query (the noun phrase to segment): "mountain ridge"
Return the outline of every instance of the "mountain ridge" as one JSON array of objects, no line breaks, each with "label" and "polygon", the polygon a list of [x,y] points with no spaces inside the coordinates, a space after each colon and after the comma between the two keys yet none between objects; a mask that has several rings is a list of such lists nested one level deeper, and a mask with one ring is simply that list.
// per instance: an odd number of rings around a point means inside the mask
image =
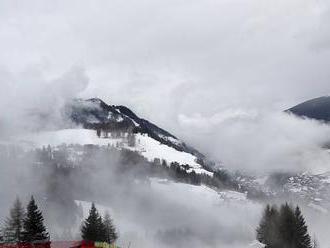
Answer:
[{"label": "mountain ridge", "polygon": [[195,149],[189,146],[172,134],[162,128],[147,120],[139,117],[130,109],[128,107],[121,105],[111,105],[98,98],[92,98],[88,99],[74,99],[65,106],[65,110],[66,116],[76,124],[82,126],[87,129],[110,131],[121,131],[145,134],[163,144],[171,147],[179,151],[186,152],[196,156],[201,159],[205,159],[204,155]]},{"label": "mountain ridge", "polygon": [[330,121],[330,96],[322,96],[320,97],[314,98],[303,102],[292,107],[286,110],[285,111],[285,112],[294,114],[294,115],[305,118],[313,119],[324,122],[329,123]]}]

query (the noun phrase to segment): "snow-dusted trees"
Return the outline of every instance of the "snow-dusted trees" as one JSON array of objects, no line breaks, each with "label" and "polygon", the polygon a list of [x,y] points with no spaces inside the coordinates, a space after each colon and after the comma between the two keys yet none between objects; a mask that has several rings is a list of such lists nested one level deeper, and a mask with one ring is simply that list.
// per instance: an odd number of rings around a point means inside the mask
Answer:
[{"label": "snow-dusted trees", "polygon": [[102,232],[101,228],[102,226],[102,219],[97,210],[94,203],[93,202],[91,208],[89,212],[89,216],[85,219],[82,225],[81,230],[82,238],[87,241],[100,241]]},{"label": "snow-dusted trees", "polygon": [[312,248],[311,239],[308,233],[307,226],[305,222],[304,218],[298,206],[294,209],[286,203],[280,207],[279,212],[275,206],[271,206],[267,205],[264,211],[263,216],[257,229],[257,239],[262,243],[266,245],[266,248]]},{"label": "snow-dusted trees", "polygon": [[113,243],[117,240],[118,236],[117,232],[116,231],[115,227],[111,218],[108,212],[106,212],[104,216],[103,223],[105,231],[105,242],[109,243],[109,244]]},{"label": "snow-dusted trees", "polygon": [[17,243],[22,241],[23,223],[24,218],[25,216],[24,209],[21,202],[18,197],[16,199],[13,206],[10,210],[9,216],[5,221],[5,223],[3,229],[3,233],[2,238],[3,236],[3,241],[7,243]]},{"label": "snow-dusted trees", "polygon": [[277,243],[279,238],[278,227],[278,223],[279,213],[276,207],[274,206],[267,205],[264,211],[263,216],[257,229],[257,240],[258,240],[262,243],[268,245],[270,247],[276,247],[276,243]]},{"label": "snow-dusted trees", "polygon": [[26,242],[44,241],[48,241],[49,239],[49,235],[43,222],[44,222],[43,216],[36,203],[33,196],[32,195],[30,202],[28,203],[26,216],[24,219],[23,225],[24,229],[23,234],[23,241]]},{"label": "snow-dusted trees", "polygon": [[130,132],[129,132],[127,136],[127,142],[129,147],[135,147],[136,143],[136,138],[134,133]]},{"label": "snow-dusted trees", "polygon": [[306,226],[305,220],[303,216],[299,207],[297,206],[294,213],[295,219],[295,225],[296,229],[295,243],[296,243],[298,248],[303,248],[312,247],[312,244],[310,235],[308,233],[307,224]]},{"label": "snow-dusted trees", "polygon": [[97,241],[101,242],[114,243],[115,241],[118,237],[118,235],[110,217],[108,213],[105,216],[103,220],[96,208],[94,203],[92,203],[91,210],[90,208],[89,215],[84,221],[81,228],[81,234],[83,239],[87,241]]},{"label": "snow-dusted trees", "polygon": [[43,223],[43,218],[42,214],[34,200],[33,195],[27,207],[26,214],[21,202],[18,197],[15,201],[13,206],[10,210],[9,217],[5,220],[4,225],[2,229],[3,235],[2,233],[3,242],[8,243],[13,243],[43,241],[49,241],[49,236]]}]

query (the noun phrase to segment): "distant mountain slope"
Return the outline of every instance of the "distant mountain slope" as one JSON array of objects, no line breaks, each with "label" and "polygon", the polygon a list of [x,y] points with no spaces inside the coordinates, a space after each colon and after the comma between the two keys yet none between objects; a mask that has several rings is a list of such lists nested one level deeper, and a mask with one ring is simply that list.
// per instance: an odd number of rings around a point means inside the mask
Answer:
[{"label": "distant mountain slope", "polygon": [[196,150],[186,144],[168,132],[147,120],[140,118],[130,109],[124,106],[109,105],[100,99],[95,98],[85,100],[81,99],[76,99],[66,105],[65,111],[67,115],[74,123],[82,126],[87,129],[102,130],[107,132],[118,131],[131,132],[136,133],[145,134],[161,143],[180,151],[186,152],[194,155],[203,160],[204,156]]},{"label": "distant mountain slope", "polygon": [[[197,157],[189,153],[176,150],[172,147],[162,144],[158,141],[150,137],[146,134],[142,134],[138,133],[133,136],[135,140],[134,145],[130,145],[127,141],[127,137],[122,136],[105,138],[101,138],[97,136],[96,131],[85,129],[77,128],[75,129],[65,129],[53,131],[47,131],[30,134],[28,134],[19,138],[19,144],[28,143],[34,147],[38,148],[45,147],[49,145],[55,149],[59,149],[64,144],[69,145],[91,145],[103,147],[112,147],[121,150],[123,149],[135,152],[148,160],[146,161],[153,162],[159,159],[160,161],[165,160],[169,167],[171,163],[177,163],[184,166],[183,168],[189,173],[193,171],[198,174],[214,175],[212,171],[207,170],[201,164],[197,163]],[[79,152],[73,150],[70,156],[74,161],[80,161],[80,156]]]},{"label": "distant mountain slope", "polygon": [[215,170],[214,163],[207,160],[205,156],[170,133],[145,119],[139,117],[131,110],[124,106],[109,105],[100,99],[96,98],[89,99],[74,99],[66,103],[60,110],[61,115],[57,123],[52,116],[52,112],[44,118],[38,113],[35,114],[37,122],[54,123],[53,128],[40,128],[36,131],[28,132],[12,137],[11,142],[21,145],[25,149],[45,147],[49,145],[56,148],[62,145],[84,145],[109,146],[114,147],[118,150],[127,150],[136,152],[150,162],[158,161],[160,163],[166,162],[169,167],[172,163],[180,165],[187,173],[194,172],[198,174],[203,174],[212,175]]},{"label": "distant mountain slope", "polygon": [[297,105],[287,110],[286,111],[294,114],[298,116],[319,120],[319,121],[330,122],[330,96],[324,96],[318,98],[312,99]]}]

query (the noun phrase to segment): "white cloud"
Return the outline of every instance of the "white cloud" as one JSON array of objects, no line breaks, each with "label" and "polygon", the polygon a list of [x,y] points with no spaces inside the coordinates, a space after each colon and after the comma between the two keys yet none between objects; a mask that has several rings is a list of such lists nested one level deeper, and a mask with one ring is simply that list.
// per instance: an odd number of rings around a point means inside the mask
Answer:
[{"label": "white cloud", "polygon": [[[196,121],[184,121],[180,122],[184,130],[188,130],[187,138],[201,149],[208,152],[214,158],[223,162],[228,167],[232,169],[238,169],[250,171],[257,171],[261,173],[265,172],[282,170],[287,171],[299,171],[308,170],[317,173],[323,172],[329,170],[330,156],[329,152],[320,147],[330,140],[330,126],[311,120],[304,120],[285,113],[259,113],[258,115],[247,118],[241,118],[234,121],[218,122],[214,125],[196,125]],[[206,119],[205,123],[212,123],[212,120]],[[203,117],[201,122],[197,124],[204,123]]]}]

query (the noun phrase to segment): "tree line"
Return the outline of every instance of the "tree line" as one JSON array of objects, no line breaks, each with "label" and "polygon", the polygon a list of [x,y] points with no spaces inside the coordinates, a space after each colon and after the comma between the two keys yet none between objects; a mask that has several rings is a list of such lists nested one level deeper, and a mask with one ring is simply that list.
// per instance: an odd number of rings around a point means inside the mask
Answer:
[{"label": "tree line", "polygon": [[[152,162],[143,157],[139,152],[126,149],[119,150],[114,147],[109,146],[106,148],[95,145],[89,145],[81,146],[77,145],[75,146],[62,146],[55,150],[49,146],[35,151],[38,162],[47,167],[63,167],[74,170],[78,168],[85,168],[85,161],[94,156],[104,156],[105,159],[111,161],[115,158],[119,158],[116,165],[112,164],[114,170],[122,175],[126,173],[133,172],[135,176],[141,177],[156,176],[172,179],[178,182],[186,183],[194,185],[199,185],[204,184],[208,186],[220,189],[230,189],[242,191],[250,191],[247,189],[241,189],[241,188],[231,174],[225,170],[214,170],[213,176],[205,174],[200,174],[195,172],[189,164],[180,164],[177,162],[168,163],[165,159],[155,158]],[[81,152],[81,158],[77,159],[78,164],[74,165],[70,164],[73,162],[69,159],[69,154],[71,149]],[[198,160],[199,163],[203,164],[203,160]]]},{"label": "tree line", "polygon": [[257,229],[257,239],[266,246],[264,248],[316,248],[316,241],[312,242],[311,238],[308,232],[308,228],[306,224],[305,220],[299,207],[297,206],[294,208],[287,203],[280,205],[280,209],[275,205],[267,205],[264,210],[263,216]]},{"label": "tree line", "polygon": [[42,213],[39,209],[37,205],[33,196],[32,196],[25,210],[19,198],[16,199],[7,219],[5,220],[3,225],[2,230],[1,240],[6,243],[18,243],[25,242],[29,243],[36,242],[48,242],[50,238],[48,233],[44,224],[44,219]]},{"label": "tree line", "polygon": [[[44,223],[43,215],[36,202],[33,196],[32,196],[25,210],[22,203],[18,197],[9,212],[9,216],[5,220],[2,225],[0,235],[0,242],[8,244],[31,243],[45,243],[50,242],[50,236]],[[101,217],[93,202],[89,214],[89,215],[83,222],[81,226],[81,236],[83,240],[88,241],[107,242],[105,243],[113,244],[118,238],[118,234],[111,218],[107,211],[103,217]]]}]

